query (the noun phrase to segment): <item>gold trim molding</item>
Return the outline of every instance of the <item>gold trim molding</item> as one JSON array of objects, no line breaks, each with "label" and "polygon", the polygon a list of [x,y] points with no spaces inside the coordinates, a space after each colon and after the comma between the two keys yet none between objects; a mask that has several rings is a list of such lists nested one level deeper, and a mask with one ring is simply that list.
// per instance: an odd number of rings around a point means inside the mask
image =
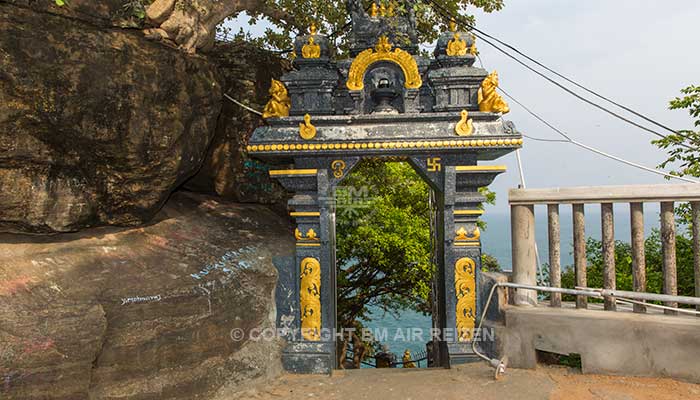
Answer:
[{"label": "gold trim molding", "polygon": [[290,216],[295,217],[320,217],[320,212],[292,212],[291,211]]},{"label": "gold trim molding", "polygon": [[311,341],[320,341],[321,325],[321,272],[320,263],[317,259],[309,257],[302,260],[300,267],[300,298],[301,326],[302,336],[304,340]]},{"label": "gold trim molding", "polygon": [[484,214],[484,210],[455,210],[454,213],[455,216],[459,215],[466,216],[472,216],[474,215],[479,216]]},{"label": "gold trim molding", "polygon": [[405,87],[408,89],[417,89],[421,87],[423,83],[418,69],[417,62],[411,54],[399,48],[392,50],[392,47],[387,36],[381,36],[378,41],[374,49],[370,48],[363,51],[355,58],[350,67],[348,75],[348,80],[346,85],[349,90],[358,91],[364,89],[364,76],[369,67],[374,64],[381,61],[388,61],[396,64],[402,69],[405,79]]},{"label": "gold trim molding", "polygon": [[270,170],[269,173],[270,176],[274,176],[295,175],[316,175],[318,171],[317,169],[291,169],[289,170]]},{"label": "gold trim molding", "polygon": [[455,292],[457,300],[456,309],[456,324],[458,341],[463,342],[471,341],[473,331],[476,325],[476,263],[470,258],[466,257],[458,260],[455,265]]},{"label": "gold trim molding", "polygon": [[486,165],[480,166],[477,165],[473,166],[456,166],[454,170],[463,172],[470,171],[479,172],[502,171],[506,171],[507,167],[503,165],[496,165],[492,166]]},{"label": "gold trim molding", "polygon": [[382,142],[364,142],[360,143],[356,142],[344,143],[308,143],[300,144],[280,143],[260,145],[251,145],[247,146],[247,152],[268,152],[272,151],[279,152],[291,151],[346,150],[377,150],[381,149],[434,148],[477,147],[490,147],[519,146],[523,144],[523,139],[473,139],[471,140],[454,140],[432,141],[404,141]]}]

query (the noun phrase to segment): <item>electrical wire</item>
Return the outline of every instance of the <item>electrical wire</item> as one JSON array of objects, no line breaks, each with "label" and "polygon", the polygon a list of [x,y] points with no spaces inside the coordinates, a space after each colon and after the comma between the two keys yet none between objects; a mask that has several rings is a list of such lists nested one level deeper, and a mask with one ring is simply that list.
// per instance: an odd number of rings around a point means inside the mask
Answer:
[{"label": "electrical wire", "polygon": [[262,117],[263,113],[252,108],[240,102],[228,95],[229,94],[224,93],[224,97],[248,111],[258,115]]},{"label": "electrical wire", "polygon": [[[586,103],[612,116],[661,138],[667,138],[668,136],[657,132],[608,109],[601,105],[582,96],[556,81],[517,58],[489,40],[485,38],[493,36],[485,34],[481,30],[477,29],[470,23],[460,16],[456,16],[443,6],[433,0],[422,0],[428,5],[432,4],[443,18],[452,19],[466,26],[472,30],[473,35],[493,47],[522,66],[536,74],[569,94]],[[694,150],[696,149],[684,143],[678,143],[682,146]],[[671,132],[687,139],[686,137],[671,129]]]},{"label": "electrical wire", "polygon": [[700,183],[700,181],[680,176],[675,175],[636,163],[608,153],[577,141],[572,138],[566,133],[557,128],[541,117],[501,88],[498,89],[512,101],[520,106],[529,114],[560,135],[565,138],[565,142],[570,143],[605,157],[622,163],[627,165],[672,179],[676,179],[691,183]]}]

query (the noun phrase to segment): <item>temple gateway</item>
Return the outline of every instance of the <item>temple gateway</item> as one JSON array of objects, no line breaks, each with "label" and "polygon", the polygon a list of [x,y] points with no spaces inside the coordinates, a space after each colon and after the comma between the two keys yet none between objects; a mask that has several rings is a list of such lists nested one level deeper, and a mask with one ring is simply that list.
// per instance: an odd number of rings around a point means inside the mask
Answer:
[{"label": "temple gateway", "polygon": [[276,262],[280,277],[277,292],[277,327],[288,328],[288,341],[283,353],[283,365],[289,371],[301,373],[324,373],[336,368],[336,337],[336,299],[335,217],[334,190],[363,158],[398,159],[409,162],[430,186],[437,200],[434,212],[434,258],[438,266],[433,285],[433,327],[457,335],[444,335],[433,340],[434,364],[446,367],[472,359],[471,336],[482,306],[478,301],[481,249],[480,234],[477,224],[484,198],[478,189],[487,186],[506,168],[487,163],[519,148],[524,142],[512,123],[502,118],[509,108],[497,93],[498,75],[474,66],[476,55],[475,38],[468,32],[457,31],[455,24],[438,39],[433,59],[420,56],[412,1],[406,1],[405,11],[374,7],[365,11],[358,0],[350,0],[348,6],[353,22],[349,36],[349,58],[336,61],[331,41],[311,26],[310,33],[296,37],[294,69],[272,84],[270,101],[265,109],[266,126],[258,128],[251,137],[248,148],[251,156],[281,167],[270,172],[293,196],[288,204],[296,224],[296,256]]}]

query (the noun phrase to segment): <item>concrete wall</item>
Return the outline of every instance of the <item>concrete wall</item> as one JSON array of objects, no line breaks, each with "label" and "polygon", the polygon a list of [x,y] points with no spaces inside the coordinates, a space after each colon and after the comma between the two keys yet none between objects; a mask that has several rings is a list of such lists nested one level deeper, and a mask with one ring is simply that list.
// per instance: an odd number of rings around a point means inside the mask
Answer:
[{"label": "concrete wall", "polygon": [[511,368],[536,368],[536,349],[561,354],[577,353],[581,355],[583,373],[646,376],[664,376],[700,383],[700,318],[634,314],[626,312],[611,312],[587,310],[559,309],[544,307],[523,307],[505,306],[505,323],[485,323],[496,328],[497,343],[494,347],[500,356],[508,355]]}]

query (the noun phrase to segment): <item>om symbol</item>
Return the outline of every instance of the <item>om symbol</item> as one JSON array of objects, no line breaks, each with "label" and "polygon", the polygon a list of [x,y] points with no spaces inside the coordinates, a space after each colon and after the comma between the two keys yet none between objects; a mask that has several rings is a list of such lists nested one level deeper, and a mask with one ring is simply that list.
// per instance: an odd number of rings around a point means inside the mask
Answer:
[{"label": "om symbol", "polygon": [[342,160],[336,160],[331,163],[331,168],[334,172],[333,174],[336,179],[340,179],[344,176],[344,172],[346,167],[346,163]]}]

